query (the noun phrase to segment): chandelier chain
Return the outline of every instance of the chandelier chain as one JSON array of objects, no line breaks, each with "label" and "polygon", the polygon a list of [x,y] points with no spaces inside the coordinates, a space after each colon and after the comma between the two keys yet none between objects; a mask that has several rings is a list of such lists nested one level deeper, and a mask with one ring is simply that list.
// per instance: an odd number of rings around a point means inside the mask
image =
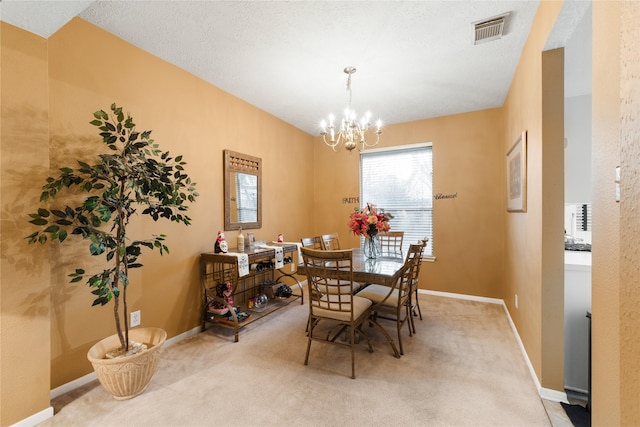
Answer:
[{"label": "chandelier chain", "polygon": [[351,73],[348,73],[348,76],[346,88],[349,94],[348,107],[351,108],[352,98],[351,79]]}]

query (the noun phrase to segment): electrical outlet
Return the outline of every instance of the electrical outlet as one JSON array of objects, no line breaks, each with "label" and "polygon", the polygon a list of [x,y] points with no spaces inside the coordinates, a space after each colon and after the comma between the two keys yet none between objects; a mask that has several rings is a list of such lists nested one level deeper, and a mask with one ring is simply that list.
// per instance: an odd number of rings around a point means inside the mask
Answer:
[{"label": "electrical outlet", "polygon": [[518,309],[518,296],[519,295],[515,294],[515,308]]},{"label": "electrical outlet", "polygon": [[140,310],[136,310],[138,311],[131,312],[130,315],[130,327],[140,326],[141,322],[141,315]]}]

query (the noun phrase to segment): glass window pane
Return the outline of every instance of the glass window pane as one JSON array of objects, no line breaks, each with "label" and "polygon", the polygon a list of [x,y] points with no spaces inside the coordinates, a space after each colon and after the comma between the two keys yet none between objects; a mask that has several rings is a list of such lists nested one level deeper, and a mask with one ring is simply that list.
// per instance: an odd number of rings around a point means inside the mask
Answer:
[{"label": "glass window pane", "polygon": [[422,145],[414,147],[386,150],[378,150],[361,153],[361,204],[373,203],[377,208],[390,213],[395,217],[390,221],[391,230],[405,231],[403,249],[406,254],[409,244],[416,243],[425,237],[429,238],[429,242],[425,250],[425,255],[433,255],[432,210],[433,206],[432,187],[432,151],[431,146]]}]

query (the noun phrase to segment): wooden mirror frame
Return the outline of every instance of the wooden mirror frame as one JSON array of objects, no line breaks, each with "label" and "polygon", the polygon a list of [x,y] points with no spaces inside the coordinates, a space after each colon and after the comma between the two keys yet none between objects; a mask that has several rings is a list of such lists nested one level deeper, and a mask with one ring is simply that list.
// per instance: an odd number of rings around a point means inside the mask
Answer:
[{"label": "wooden mirror frame", "polygon": [[[225,230],[250,229],[261,228],[262,203],[261,180],[261,158],[256,157],[240,153],[225,149],[223,150],[224,166],[224,192]],[[233,173],[241,173],[251,175],[255,175],[257,178],[257,219],[255,222],[237,222],[232,221],[232,209],[234,205],[232,198]]]}]

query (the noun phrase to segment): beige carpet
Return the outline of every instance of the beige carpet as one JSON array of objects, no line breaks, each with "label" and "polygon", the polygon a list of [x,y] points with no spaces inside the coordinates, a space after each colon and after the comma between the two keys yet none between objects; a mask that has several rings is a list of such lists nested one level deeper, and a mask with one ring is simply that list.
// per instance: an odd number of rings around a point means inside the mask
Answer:
[{"label": "beige carpet", "polygon": [[[417,334],[412,337],[404,336],[405,355],[399,360],[393,357],[389,346],[376,328],[365,328],[374,346],[374,353],[368,353],[364,342],[358,346],[356,357],[356,380],[350,379],[350,358],[348,349],[312,342],[309,366],[303,366],[306,345],[305,325],[308,307],[292,304],[241,330],[240,341],[234,344],[229,331],[214,327],[165,349],[158,371],[144,394],[128,401],[115,401],[95,381],[54,400],[55,416],[40,425],[51,426],[363,426],[545,426],[551,425],[501,306],[457,299],[420,295],[424,321],[416,320]],[[390,322],[381,321],[392,334],[394,330]]]}]

